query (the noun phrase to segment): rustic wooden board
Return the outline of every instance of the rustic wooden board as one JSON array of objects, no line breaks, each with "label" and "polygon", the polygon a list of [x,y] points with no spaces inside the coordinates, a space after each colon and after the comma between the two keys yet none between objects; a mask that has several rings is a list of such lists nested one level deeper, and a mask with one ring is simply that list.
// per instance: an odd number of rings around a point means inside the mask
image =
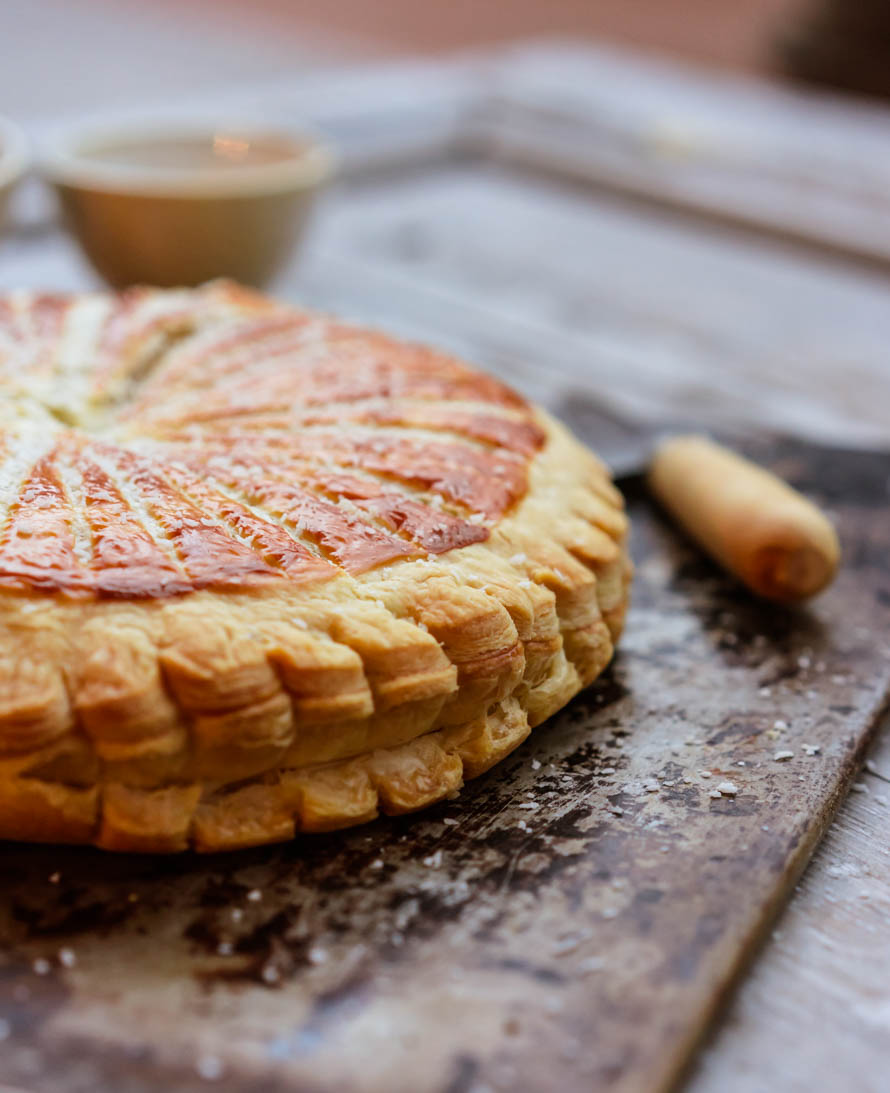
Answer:
[{"label": "rustic wooden board", "polygon": [[[795,612],[756,604],[684,544],[640,496],[632,504],[638,576],[628,632],[611,674],[536,733],[517,755],[437,810],[349,832],[218,858],[137,859],[88,851],[6,845],[0,852],[0,1022],[1,1079],[38,1093],[203,1088],[211,1078],[225,1091],[257,1089],[456,1091],[476,1089],[659,1090],[673,1082],[739,968],[820,836],[850,779],[890,687],[890,531],[885,514],[890,457],[784,445],[758,453],[830,506],[842,529],[847,563],[836,585],[810,610]],[[738,788],[735,798],[709,793],[727,779]]]},{"label": "rustic wooden board", "polygon": [[503,59],[489,104],[489,117],[495,124],[494,140],[505,155],[553,168],[555,164],[600,187],[806,244],[886,269],[890,268],[890,236],[887,229],[890,115],[885,105],[693,69],[666,59],[660,62],[611,49],[566,45],[560,49],[522,46]]},{"label": "rustic wooden board", "polygon": [[887,1060],[890,1055],[890,1008],[886,959],[890,906],[890,847],[887,836],[890,807],[890,726],[884,718],[884,731],[878,733],[857,786],[844,803],[752,968],[745,978],[707,1048],[700,1053],[685,1093],[795,1093],[803,1091],[858,1089],[858,1093],[887,1093]]}]

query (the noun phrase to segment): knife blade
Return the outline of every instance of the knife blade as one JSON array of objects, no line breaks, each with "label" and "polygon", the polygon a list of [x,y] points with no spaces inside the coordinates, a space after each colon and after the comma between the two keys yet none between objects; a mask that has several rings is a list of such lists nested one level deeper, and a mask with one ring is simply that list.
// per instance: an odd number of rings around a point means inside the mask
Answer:
[{"label": "knife blade", "polygon": [[[555,405],[554,413],[580,439],[590,446],[608,465],[616,481],[641,477],[647,473],[653,456],[660,443],[671,436],[701,430],[701,425],[697,426],[690,422],[650,423],[632,420],[585,392],[569,391],[562,395]],[[731,443],[742,443],[743,433],[731,433]]]}]

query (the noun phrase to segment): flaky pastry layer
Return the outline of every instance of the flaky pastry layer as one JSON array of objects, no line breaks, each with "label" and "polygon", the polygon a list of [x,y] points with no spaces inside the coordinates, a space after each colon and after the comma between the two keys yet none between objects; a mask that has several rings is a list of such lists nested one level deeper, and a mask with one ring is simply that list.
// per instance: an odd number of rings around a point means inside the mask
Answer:
[{"label": "flaky pastry layer", "polygon": [[[306,384],[329,385],[312,410],[289,391],[282,369],[262,372],[257,404],[232,419],[232,377],[243,374],[238,359],[208,391],[195,379],[181,380],[189,357],[179,345],[127,386],[109,358],[99,394],[80,376],[79,434],[60,438],[54,453],[104,444],[155,462],[132,478],[143,499],[129,502],[140,513],[161,467],[171,512],[184,499],[212,517],[205,533],[230,535],[243,579],[196,581],[197,569],[160,506],[144,518],[155,538],[100,585],[83,546],[97,544],[93,506],[70,518],[72,542],[65,585],[16,560],[12,531],[0,542],[0,838],[94,844],[108,849],[155,852],[234,849],[362,823],[379,814],[409,812],[455,794],[465,780],[490,768],[604,669],[623,625],[630,577],[623,503],[604,466],[557,422],[482,376],[477,390],[461,371],[451,404],[417,366],[402,389],[330,399],[337,372],[315,368]],[[335,542],[272,506],[271,493],[241,491],[228,459],[235,427],[239,452],[270,436],[249,488],[272,467],[279,483],[295,481],[370,530],[354,532],[363,551],[369,541],[377,552],[371,565],[342,534]],[[432,486],[416,472],[423,451],[442,452],[442,437],[465,450],[451,479],[431,465]],[[89,475],[54,455],[48,470],[68,496],[84,497]],[[488,460],[505,488],[473,506],[473,476]],[[170,571],[162,595],[144,571],[150,549],[161,550]],[[323,455],[340,460],[334,472],[311,453],[317,427],[334,437]],[[286,548],[266,546],[271,533],[288,535]],[[367,486],[342,485],[344,466]],[[99,455],[94,463],[107,469],[125,458]],[[213,475],[194,462],[213,452]],[[361,346],[361,332],[349,331],[344,343]],[[19,502],[8,502],[7,530]],[[287,321],[278,307],[269,321]],[[299,382],[299,361],[288,365]]]}]

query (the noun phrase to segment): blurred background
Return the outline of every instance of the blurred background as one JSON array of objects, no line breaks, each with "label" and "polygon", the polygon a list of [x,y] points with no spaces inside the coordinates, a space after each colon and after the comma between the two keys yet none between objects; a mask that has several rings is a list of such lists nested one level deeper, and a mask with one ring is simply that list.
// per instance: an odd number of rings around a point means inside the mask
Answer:
[{"label": "blurred background", "polygon": [[380,57],[484,46],[544,35],[608,42],[729,69],[772,74],[791,73],[881,95],[890,89],[890,6],[882,0],[492,0],[453,0],[435,5],[408,0],[109,0],[0,0],[0,34],[5,45],[0,73],[0,109],[13,116],[32,117],[111,105],[109,100],[158,99],[215,86],[218,82],[290,74],[349,57]]}]

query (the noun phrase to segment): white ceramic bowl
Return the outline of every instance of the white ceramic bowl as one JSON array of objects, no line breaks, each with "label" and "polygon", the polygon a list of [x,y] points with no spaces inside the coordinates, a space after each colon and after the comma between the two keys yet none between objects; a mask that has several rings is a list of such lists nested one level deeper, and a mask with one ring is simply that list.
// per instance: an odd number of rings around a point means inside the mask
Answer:
[{"label": "white ceramic bowl", "polygon": [[222,275],[259,287],[287,260],[301,233],[315,195],[333,173],[333,154],[316,137],[271,126],[158,123],[97,128],[76,128],[55,139],[43,159],[43,171],[56,188],[68,224],[98,272],[111,284],[194,285]]}]

